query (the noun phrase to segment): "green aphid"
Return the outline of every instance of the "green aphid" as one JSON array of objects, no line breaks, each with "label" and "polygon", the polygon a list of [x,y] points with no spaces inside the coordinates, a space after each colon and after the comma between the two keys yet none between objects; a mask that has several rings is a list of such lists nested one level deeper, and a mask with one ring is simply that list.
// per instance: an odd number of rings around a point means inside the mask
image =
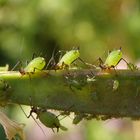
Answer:
[{"label": "green aphid", "polygon": [[64,69],[68,67],[76,60],[80,57],[80,55],[79,48],[75,49],[69,51],[64,54],[64,55],[56,65],[56,69]]},{"label": "green aphid", "polygon": [[54,129],[55,128],[57,128],[57,133],[59,130],[59,128],[64,131],[68,130],[67,129],[67,128],[61,125],[59,120],[57,116],[54,114],[50,112],[43,108],[39,108],[32,106],[31,109],[29,116],[27,116],[28,119],[31,115],[33,117],[32,113],[36,113],[37,117],[36,118],[40,120],[45,126],[51,128],[53,132],[55,132]]},{"label": "green aphid", "polygon": [[57,133],[59,130],[59,128],[64,131],[68,130],[67,129],[67,128],[61,125],[59,120],[57,116],[54,114],[48,111],[44,111],[46,112],[40,112],[38,115],[39,120],[47,127],[51,128],[53,131],[54,132],[53,128],[57,128]]},{"label": "green aphid", "polygon": [[25,72],[37,72],[41,70],[45,67],[46,63],[45,59],[42,57],[37,57],[35,58],[31,61],[30,62],[24,69]]},{"label": "green aphid", "polygon": [[37,57],[35,58],[31,61],[29,63],[24,69],[21,69],[19,70],[22,75],[26,74],[27,73],[32,73],[40,71],[45,67],[46,63],[45,59],[42,57]]},{"label": "green aphid", "polygon": [[86,119],[88,115],[83,113],[77,113],[79,114],[75,114],[75,116],[72,122],[72,123],[76,125],[77,124],[84,119]]},{"label": "green aphid", "polygon": [[73,124],[77,125],[79,122],[83,120],[83,119],[86,115],[82,113],[78,113],[80,114],[75,114],[75,116],[73,120]]},{"label": "green aphid", "polygon": [[109,53],[108,58],[107,56],[106,60],[104,64],[102,60],[101,59],[100,57],[99,59],[100,63],[100,67],[103,69],[108,69],[113,68],[118,65],[118,64],[122,59],[126,62],[122,57],[122,53],[121,48],[117,50],[115,50]]},{"label": "green aphid", "polygon": [[122,52],[120,48],[119,50],[115,50],[110,53],[109,54],[104,64],[105,66],[110,67],[114,67],[119,63],[122,58]]},{"label": "green aphid", "polygon": [[104,64],[101,58],[99,58],[100,64],[99,66],[103,69],[109,69],[114,68],[115,70],[115,68],[119,63],[122,59],[126,64],[127,64],[128,68],[132,70],[133,72],[134,69],[132,65],[130,64],[132,63],[128,63],[122,56],[122,51],[120,46],[120,49],[112,51],[113,52],[110,52]]}]

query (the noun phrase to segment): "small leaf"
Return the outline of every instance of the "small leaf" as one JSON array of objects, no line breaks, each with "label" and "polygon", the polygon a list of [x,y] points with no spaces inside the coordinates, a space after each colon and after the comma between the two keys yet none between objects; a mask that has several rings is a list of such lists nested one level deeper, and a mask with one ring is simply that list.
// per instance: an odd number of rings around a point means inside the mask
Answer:
[{"label": "small leaf", "polygon": [[2,126],[3,126],[8,140],[10,140],[14,139],[17,134],[19,135],[22,140],[25,140],[25,136],[23,130],[23,126],[24,128],[25,124],[21,124],[13,121],[8,118],[4,113],[0,111],[0,122]]}]

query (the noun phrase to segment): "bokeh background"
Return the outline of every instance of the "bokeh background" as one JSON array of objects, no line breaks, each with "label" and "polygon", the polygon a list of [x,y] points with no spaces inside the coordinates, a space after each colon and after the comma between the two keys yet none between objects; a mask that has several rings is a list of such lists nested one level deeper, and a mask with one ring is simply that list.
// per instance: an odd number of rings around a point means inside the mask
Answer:
[{"label": "bokeh background", "polygon": [[[23,63],[27,60],[31,60],[33,53],[39,54],[42,53],[49,61],[55,46],[61,50],[69,50],[73,47],[80,46],[81,58],[88,62],[92,63],[99,57],[100,57],[109,50],[118,49],[121,45],[124,58],[138,65],[140,56],[140,0],[106,0],[102,1],[98,0],[73,0],[75,1],[67,0],[20,0],[0,0],[0,65],[2,66],[6,64],[10,64],[10,69],[21,59]],[[139,132],[140,128],[140,124],[139,121],[134,122],[129,119],[119,120],[113,119],[105,122],[93,120],[88,122],[84,121],[77,126],[71,125],[71,118],[66,118],[61,122],[69,128],[69,132],[61,132],[58,134],[53,134],[51,130],[47,129],[42,126],[45,130],[48,140],[89,140],[139,140],[140,138]],[[21,122],[26,122],[26,127],[25,129],[28,140],[37,139],[44,140],[45,138],[39,128],[31,119],[27,119],[18,107],[14,106],[10,106],[5,108],[10,117]],[[0,135],[0,139],[5,140],[5,136],[2,128],[1,127]],[[29,108],[24,110],[27,110],[25,111],[29,112]]]}]

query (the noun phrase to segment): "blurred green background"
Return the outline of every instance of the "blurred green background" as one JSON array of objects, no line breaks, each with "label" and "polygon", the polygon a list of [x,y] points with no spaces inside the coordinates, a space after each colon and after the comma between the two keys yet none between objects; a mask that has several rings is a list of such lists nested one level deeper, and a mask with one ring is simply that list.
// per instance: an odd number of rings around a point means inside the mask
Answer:
[{"label": "blurred green background", "polygon": [[[138,63],[140,56],[140,0],[106,0],[102,1],[96,0],[73,0],[75,1],[67,0],[4,0],[0,0],[0,65],[9,64],[11,69],[16,64],[18,60],[22,60],[24,62],[32,58],[33,53],[42,53],[47,56],[48,61],[55,46],[60,49],[69,50],[74,46],[80,46],[81,58],[91,63],[95,61],[99,57],[109,50],[111,50],[122,47],[124,57],[134,63]],[[140,136],[137,131],[140,129],[139,122],[135,123],[130,120],[114,120],[105,122],[95,121],[86,122],[79,126],[74,127],[67,124],[70,128],[68,132],[60,134],[54,134],[47,129],[51,135],[48,133],[48,140],[62,139],[73,140],[113,140],[139,140]],[[16,117],[21,121],[24,117],[21,115],[16,115],[18,110],[14,108],[9,110],[11,116]],[[33,139],[32,135],[34,135],[35,131],[32,132],[32,127],[27,134],[28,136],[28,140]],[[43,140],[43,136],[41,138],[35,137]],[[41,133],[39,129],[37,133]],[[30,123],[26,124],[30,126]]]}]

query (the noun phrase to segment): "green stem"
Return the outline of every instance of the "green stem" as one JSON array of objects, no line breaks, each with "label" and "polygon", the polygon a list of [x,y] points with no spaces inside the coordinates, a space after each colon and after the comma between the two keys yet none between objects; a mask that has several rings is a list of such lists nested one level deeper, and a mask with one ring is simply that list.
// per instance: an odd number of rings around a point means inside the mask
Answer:
[{"label": "green stem", "polygon": [[[35,106],[49,108],[47,109],[52,109],[72,112],[85,113],[91,114],[96,116],[99,115],[107,115],[107,117],[130,117],[134,119],[140,117],[140,71],[119,70],[115,71],[105,72],[101,72],[100,70],[96,70],[75,70],[53,71],[43,71],[39,73],[32,74],[28,74],[21,76],[20,72],[14,72],[10,71],[8,72],[0,73],[0,101],[1,105],[8,103],[14,103],[18,104],[31,105],[31,102]],[[116,80],[118,84],[116,88],[114,88]],[[30,100],[31,96],[31,101]]]}]

